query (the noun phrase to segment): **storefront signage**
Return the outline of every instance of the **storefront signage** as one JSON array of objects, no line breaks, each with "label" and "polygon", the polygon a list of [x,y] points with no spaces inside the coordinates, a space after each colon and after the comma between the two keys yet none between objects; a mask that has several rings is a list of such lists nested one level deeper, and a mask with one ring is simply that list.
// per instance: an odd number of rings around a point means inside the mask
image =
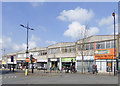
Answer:
[{"label": "storefront signage", "polygon": [[95,54],[108,54],[109,52],[109,50],[97,50],[96,49]]},{"label": "storefront signage", "polygon": [[47,62],[47,58],[46,60],[37,60],[37,62]]},{"label": "storefront signage", "polygon": [[62,58],[61,61],[64,62],[71,62],[72,59],[74,60],[72,61],[76,61],[76,59],[75,58]]},{"label": "storefront signage", "polygon": [[95,50],[94,59],[115,59],[117,58],[117,55],[116,54],[117,54],[115,49],[115,58],[114,57],[114,48],[110,48],[112,49],[101,49]]},{"label": "storefront signage", "polygon": [[[94,56],[83,56],[83,60],[94,60]],[[82,60],[82,56],[78,56],[77,55],[76,60]]]}]

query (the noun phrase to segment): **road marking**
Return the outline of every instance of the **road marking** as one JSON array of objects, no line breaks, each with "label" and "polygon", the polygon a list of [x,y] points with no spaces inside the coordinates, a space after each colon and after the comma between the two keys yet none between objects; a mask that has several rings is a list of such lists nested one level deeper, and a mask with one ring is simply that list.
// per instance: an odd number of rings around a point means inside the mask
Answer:
[{"label": "road marking", "polygon": [[10,77],[13,78],[13,76]]},{"label": "road marking", "polygon": [[15,78],[17,77],[15,76],[14,76]]}]

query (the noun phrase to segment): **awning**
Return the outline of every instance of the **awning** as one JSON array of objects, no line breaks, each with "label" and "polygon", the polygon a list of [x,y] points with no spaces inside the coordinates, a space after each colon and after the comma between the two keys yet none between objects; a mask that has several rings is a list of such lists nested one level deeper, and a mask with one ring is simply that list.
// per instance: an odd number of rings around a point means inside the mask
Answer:
[{"label": "awning", "polygon": [[[94,60],[94,56],[83,56],[83,60]],[[76,60],[82,60],[82,56],[78,56],[77,55]]]}]

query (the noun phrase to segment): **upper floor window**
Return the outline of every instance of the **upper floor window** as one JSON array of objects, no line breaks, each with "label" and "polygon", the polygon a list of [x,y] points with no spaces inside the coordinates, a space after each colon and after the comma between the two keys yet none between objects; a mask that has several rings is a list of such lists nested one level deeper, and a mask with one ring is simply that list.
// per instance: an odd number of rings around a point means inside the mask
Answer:
[{"label": "upper floor window", "polygon": [[106,48],[111,48],[110,45],[110,41],[107,41],[106,44]]},{"label": "upper floor window", "polygon": [[55,54],[60,53],[60,48],[52,48],[48,50],[48,54]]},{"label": "upper floor window", "polygon": [[97,42],[96,45],[96,49],[104,49],[105,47],[105,42]]},{"label": "upper floor window", "polygon": [[94,48],[94,43],[90,43],[90,50],[93,50]]},{"label": "upper floor window", "polygon": [[64,47],[61,49],[62,53],[74,53],[76,50],[75,46],[70,46],[72,47]]}]

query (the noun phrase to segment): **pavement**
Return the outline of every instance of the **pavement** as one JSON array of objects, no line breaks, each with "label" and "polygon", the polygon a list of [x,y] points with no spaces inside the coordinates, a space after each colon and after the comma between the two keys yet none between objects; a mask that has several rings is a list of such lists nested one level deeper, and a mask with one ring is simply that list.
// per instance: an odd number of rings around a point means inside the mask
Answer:
[{"label": "pavement", "polygon": [[34,70],[34,73],[32,74],[30,69],[30,71],[28,76],[25,76],[25,75],[24,71],[20,70],[15,70],[15,72],[9,72],[9,70],[3,70],[2,73],[2,84],[118,84],[118,76],[115,76],[107,74],[98,73],[97,76],[95,73],[94,75],[90,73],[82,74],[78,72],[79,73],[63,73],[65,72],[61,73],[60,72],[56,73],[57,72],[53,71],[50,73],[48,69],[48,71],[44,73],[44,71],[40,70]]}]

